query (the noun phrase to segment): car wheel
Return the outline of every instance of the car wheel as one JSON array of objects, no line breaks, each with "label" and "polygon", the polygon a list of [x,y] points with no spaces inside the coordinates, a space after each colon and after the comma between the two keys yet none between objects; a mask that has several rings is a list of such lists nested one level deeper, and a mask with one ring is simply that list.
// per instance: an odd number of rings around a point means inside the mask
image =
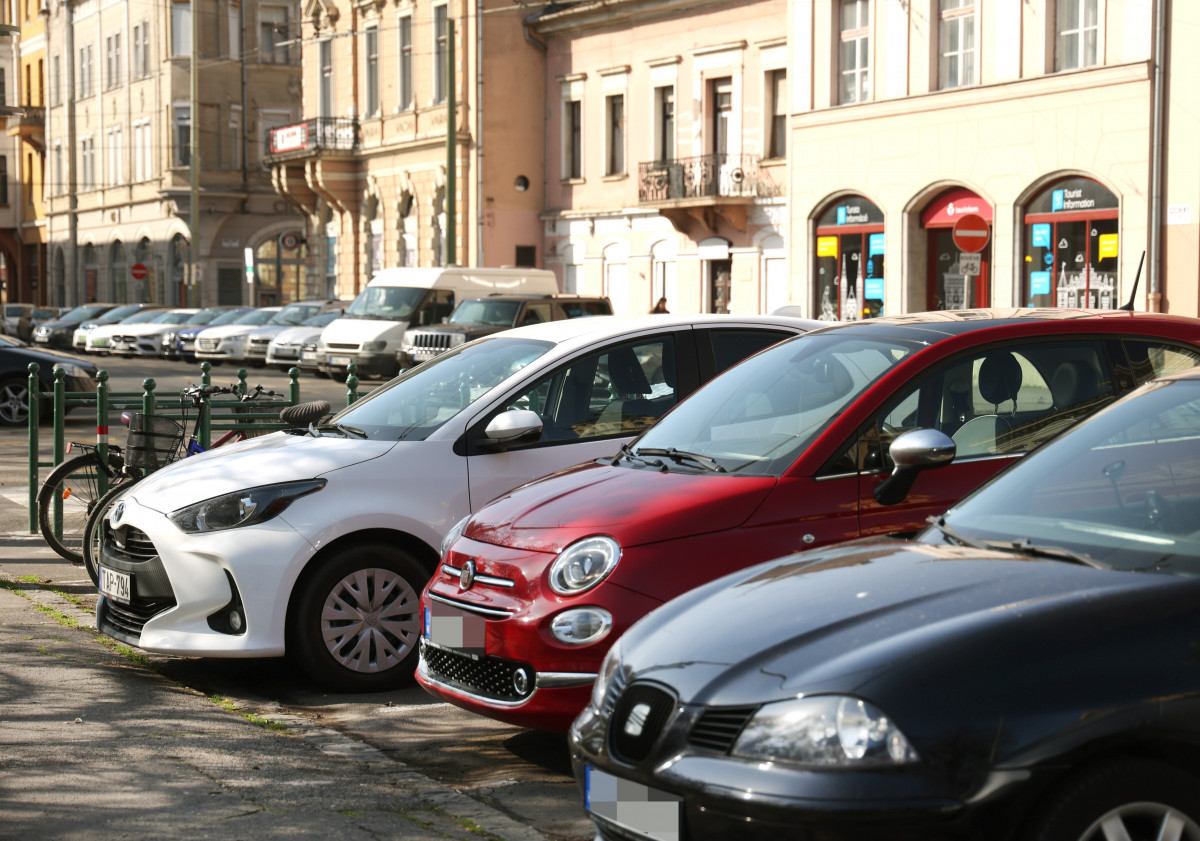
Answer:
[{"label": "car wheel", "polygon": [[412,682],[418,657],[418,639],[420,631],[420,592],[431,575],[408,552],[379,542],[349,546],[318,562],[298,585],[298,596],[292,615],[287,648],[298,664],[314,681],[337,690],[359,692],[389,690]]},{"label": "car wheel", "polygon": [[1140,841],[1171,839],[1175,841],[1200,841],[1200,779],[1166,764],[1145,760],[1132,760],[1104,765],[1074,778],[1065,785],[1044,815],[1036,835],[1037,841],[1101,841],[1118,838]]},{"label": "car wheel", "polygon": [[16,426],[27,423],[29,410],[27,381],[23,378],[10,378],[0,381],[0,425]]}]

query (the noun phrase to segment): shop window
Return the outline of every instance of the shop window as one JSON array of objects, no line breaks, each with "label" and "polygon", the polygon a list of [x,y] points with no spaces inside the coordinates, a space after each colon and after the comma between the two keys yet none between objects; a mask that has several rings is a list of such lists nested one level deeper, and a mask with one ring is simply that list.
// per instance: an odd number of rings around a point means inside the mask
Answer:
[{"label": "shop window", "polygon": [[818,218],[816,233],[816,298],[813,311],[819,320],[850,321],[883,314],[884,300],[884,266],[885,238],[883,213],[876,205],[861,196],[846,196],[829,205]]},{"label": "shop window", "polygon": [[[993,213],[990,203],[968,190],[957,188],[941,193],[921,214],[921,227],[925,231],[927,246],[927,260],[925,308],[929,310],[957,310],[991,306],[990,272],[991,264],[991,232]],[[978,271],[964,259],[953,238],[954,224],[967,215],[979,216],[987,223],[989,231],[987,244],[978,252],[979,258]]]},{"label": "shop window", "polygon": [[1123,303],[1117,299],[1119,256],[1119,199],[1102,185],[1090,179],[1078,177],[1057,182],[1038,194],[1025,208],[1022,272],[1022,303],[1027,306],[1046,306],[1112,309]]}]

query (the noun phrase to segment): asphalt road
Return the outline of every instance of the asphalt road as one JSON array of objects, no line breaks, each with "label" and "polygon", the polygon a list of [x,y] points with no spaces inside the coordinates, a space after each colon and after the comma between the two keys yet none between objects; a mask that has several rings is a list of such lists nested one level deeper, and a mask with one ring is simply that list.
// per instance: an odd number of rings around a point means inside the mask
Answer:
[{"label": "asphalt road", "polygon": [[[456,791],[471,798],[483,814],[511,820],[531,833],[560,841],[583,841],[594,836],[569,770],[564,737],[502,725],[435,700],[416,687],[371,695],[337,694],[311,688],[282,660],[219,660],[147,655],[138,660],[158,678],[201,695],[220,713],[283,716],[296,727],[337,733],[356,744],[372,748],[398,766],[418,772],[451,796]],[[86,573],[55,556],[38,537],[28,535],[27,483],[28,441],[26,429],[0,428],[0,578],[29,587],[39,597],[89,618],[96,598]],[[110,371],[114,390],[135,390],[146,376],[154,378],[162,395],[199,379],[197,367],[162,361],[104,359],[101,364]],[[63,760],[62,774],[70,774],[73,787],[99,786],[112,762],[98,751],[96,775],[77,757]],[[303,376],[301,399],[326,399],[336,406],[345,403],[345,386],[329,380]],[[96,420],[79,410],[68,416],[67,439],[91,440]],[[288,380],[276,371],[252,370],[247,382],[282,391]],[[116,671],[109,680],[145,681],[139,670]],[[473,819],[495,838],[517,837],[499,830],[477,816]],[[232,381],[234,368],[216,368],[213,383]],[[366,805],[356,798],[347,809],[389,808],[385,803]],[[42,457],[49,459],[48,427],[42,427]],[[79,833],[38,837],[90,837],[84,824]],[[0,771],[4,770],[5,738],[0,735]],[[3,796],[5,802],[21,794],[8,789]],[[99,635],[85,643],[102,649]],[[173,837],[195,837],[181,827]],[[364,392],[381,384],[368,381],[359,391]],[[5,714],[0,703],[0,734]],[[425,837],[403,833],[394,837]],[[157,714],[152,704],[146,714]]]}]

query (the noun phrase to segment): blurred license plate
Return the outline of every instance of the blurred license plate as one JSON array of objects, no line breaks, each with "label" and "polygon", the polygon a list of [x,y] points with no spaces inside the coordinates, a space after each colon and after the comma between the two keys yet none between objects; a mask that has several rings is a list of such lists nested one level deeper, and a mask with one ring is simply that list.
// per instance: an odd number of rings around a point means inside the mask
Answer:
[{"label": "blurred license plate", "polygon": [[585,781],[585,807],[589,812],[626,830],[656,841],[679,841],[681,834],[681,797],[624,779],[587,766]]},{"label": "blurred license plate", "polygon": [[101,593],[107,597],[123,603],[129,603],[131,591],[131,575],[102,567],[99,571],[99,588]]},{"label": "blurred license plate", "polygon": [[426,638],[436,645],[469,654],[480,655],[485,654],[486,619],[482,616],[438,601],[431,601],[424,613],[424,633]]},{"label": "blurred license plate", "polygon": [[331,356],[329,359],[329,364],[337,366],[348,366],[351,361],[350,357],[346,356]]}]

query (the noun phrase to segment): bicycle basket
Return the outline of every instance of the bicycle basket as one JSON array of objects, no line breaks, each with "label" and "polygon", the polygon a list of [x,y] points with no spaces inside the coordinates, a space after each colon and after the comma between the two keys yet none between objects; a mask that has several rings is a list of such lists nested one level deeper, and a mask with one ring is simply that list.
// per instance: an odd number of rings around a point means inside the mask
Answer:
[{"label": "bicycle basket", "polygon": [[147,470],[157,469],[175,460],[179,455],[184,432],[184,426],[170,417],[140,413],[131,413],[128,434],[126,459],[130,466]]},{"label": "bicycle basket", "polygon": [[[231,420],[240,425],[253,425],[241,430],[245,438],[258,437],[281,428],[277,407],[289,405],[283,396],[262,395],[260,397],[233,404],[229,407],[232,411]],[[243,417],[256,414],[260,417]]]}]

